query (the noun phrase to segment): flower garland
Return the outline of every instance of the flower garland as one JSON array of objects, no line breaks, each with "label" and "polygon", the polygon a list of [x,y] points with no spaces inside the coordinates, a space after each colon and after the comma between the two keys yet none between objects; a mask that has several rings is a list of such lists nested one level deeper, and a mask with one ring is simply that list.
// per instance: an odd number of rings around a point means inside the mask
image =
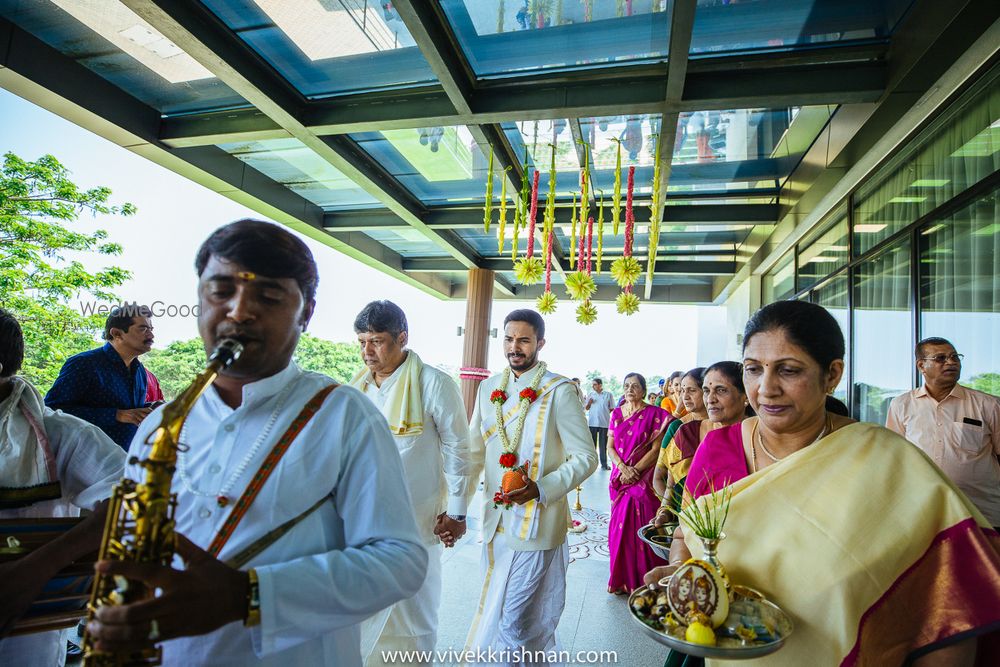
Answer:
[{"label": "flower garland", "polygon": [[497,426],[497,430],[501,443],[503,452],[498,460],[502,468],[511,469],[516,467],[518,452],[529,405],[537,400],[539,387],[547,368],[545,362],[540,362],[530,385],[519,393],[519,406],[513,442],[517,444],[515,448],[506,431],[506,426],[503,414],[503,406],[509,397],[506,392],[511,373],[510,366],[504,369],[503,376],[499,387],[490,394],[490,402],[494,403]]},{"label": "flower garland", "polygon": [[554,231],[547,229],[545,231],[545,252],[546,256],[545,277],[545,288],[543,294],[539,296],[536,302],[536,306],[539,312],[543,314],[551,314],[555,312],[557,307],[557,298],[551,291],[552,253],[552,248],[554,240]]},{"label": "flower garland", "polygon": [[655,267],[663,210],[662,186],[660,176],[660,161],[662,138],[662,134],[657,134],[654,162],[654,169],[652,189],[651,214],[648,236],[647,279],[648,284],[652,283]]},{"label": "flower garland", "polygon": [[612,213],[613,235],[617,236],[619,232],[619,228],[621,213],[621,156],[622,152],[621,141],[618,139],[612,139],[617,145],[614,188],[612,196]]},{"label": "flower garland", "polygon": [[596,265],[596,273],[600,276],[602,269],[603,241],[604,221],[604,195],[602,190],[600,201],[597,225],[598,231],[598,241]]},{"label": "flower garland", "polygon": [[589,299],[579,305],[576,311],[578,324],[589,325],[596,321],[597,315],[597,309]]},{"label": "flower garland", "polygon": [[497,237],[498,241],[498,254],[503,254],[503,246],[505,234],[505,229],[507,221],[507,174],[512,168],[508,167],[504,169],[501,192],[501,199],[499,207],[499,213]]},{"label": "flower garland", "polygon": [[618,258],[612,263],[611,272],[620,286],[624,288],[635,284],[642,272],[641,264],[632,255],[632,247],[634,239],[634,220],[633,199],[635,166],[629,166],[625,227],[625,243],[623,257]]},{"label": "flower garland", "polygon": [[539,178],[539,173],[536,168],[533,175],[530,205],[530,211],[528,217],[528,231],[526,256],[515,263],[514,268],[515,276],[521,284],[528,285],[537,283],[542,278],[543,268],[541,260],[534,257],[534,237],[537,212],[537,197]]},{"label": "flower garland", "polygon": [[494,164],[494,152],[492,146],[491,147],[488,168],[485,197],[484,212],[484,232],[488,234],[491,219],[493,199],[493,190],[494,176],[493,172]]}]

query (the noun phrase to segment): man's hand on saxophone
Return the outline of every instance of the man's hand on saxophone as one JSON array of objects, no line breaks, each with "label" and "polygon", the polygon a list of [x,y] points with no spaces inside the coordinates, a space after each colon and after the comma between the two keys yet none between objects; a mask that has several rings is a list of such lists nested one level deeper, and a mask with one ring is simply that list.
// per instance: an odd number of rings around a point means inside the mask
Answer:
[{"label": "man's hand on saxophone", "polygon": [[185,560],[185,569],[180,570],[153,564],[122,561],[100,561],[94,566],[97,572],[111,576],[118,575],[145,583],[152,589],[161,589],[158,597],[125,605],[100,607],[86,627],[99,650],[122,653],[141,649],[174,637],[202,635],[229,623],[244,620],[248,609],[249,573],[231,568],[194,544],[178,533],[176,553]]}]

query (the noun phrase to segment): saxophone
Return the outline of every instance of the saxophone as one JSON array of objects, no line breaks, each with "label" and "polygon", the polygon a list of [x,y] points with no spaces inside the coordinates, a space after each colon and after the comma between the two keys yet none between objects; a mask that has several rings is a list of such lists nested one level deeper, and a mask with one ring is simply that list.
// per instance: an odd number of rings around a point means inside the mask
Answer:
[{"label": "saxophone", "polygon": [[[125,478],[113,488],[98,556],[99,560],[113,560],[170,565],[175,551],[174,513],[177,503],[176,494],[171,492],[181,431],[188,414],[198,399],[217,377],[220,371],[232,364],[241,354],[243,347],[240,342],[228,338],[222,340],[210,356],[207,367],[181,394],[164,408],[159,426],[147,437],[146,444],[152,448],[147,459],[131,458],[129,462],[145,468],[145,480],[141,483]],[[107,605],[123,605],[152,597],[155,592],[141,582],[128,580],[123,577],[97,574],[94,579],[87,615],[88,621],[92,619],[97,608]],[[89,633],[83,637],[84,665],[94,667],[160,665],[163,650],[159,646],[125,654],[97,650]]]}]

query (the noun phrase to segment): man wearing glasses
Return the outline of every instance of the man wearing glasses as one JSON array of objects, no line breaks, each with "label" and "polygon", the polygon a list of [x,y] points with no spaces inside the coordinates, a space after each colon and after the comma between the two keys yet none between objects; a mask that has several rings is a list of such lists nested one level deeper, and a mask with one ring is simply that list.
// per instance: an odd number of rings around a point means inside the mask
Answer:
[{"label": "man wearing glasses", "polygon": [[890,405],[886,426],[916,444],[950,477],[995,527],[1000,525],[1000,398],[958,385],[963,357],[947,339],[933,337],[920,341],[915,348],[916,365],[924,379],[923,386],[895,397]]}]

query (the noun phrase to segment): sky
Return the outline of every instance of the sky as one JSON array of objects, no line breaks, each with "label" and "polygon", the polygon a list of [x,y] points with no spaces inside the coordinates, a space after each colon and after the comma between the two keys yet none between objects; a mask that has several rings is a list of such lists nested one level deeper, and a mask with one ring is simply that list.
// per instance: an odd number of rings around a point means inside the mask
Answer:
[{"label": "sky", "polygon": [[[132,278],[116,291],[123,300],[188,307],[195,303],[196,276],[192,264],[199,245],[216,227],[244,217],[267,218],[16,96],[0,88],[0,152],[12,151],[27,160],[51,153],[71,170],[73,180],[82,187],[110,186],[113,202],[132,202],[139,212],[132,217],[84,215],[79,223],[81,229],[105,229],[125,250],[120,257],[80,258],[90,269],[112,264],[132,271]],[[582,377],[591,369],[620,378],[630,371],[661,375],[694,366],[697,354],[698,306],[645,305],[631,318],[617,314],[613,304],[598,304],[598,321],[587,328],[577,323],[569,299],[561,293],[558,312],[546,317],[546,346],[541,356],[555,372]],[[465,301],[443,301],[402,283],[307,237],[302,237],[315,256],[320,274],[317,309],[309,330],[315,335],[336,342],[354,341],[353,319],[368,301],[387,298],[402,306],[410,324],[410,347],[433,365],[461,366],[462,340],[457,333],[465,318]],[[194,317],[159,317],[154,322],[158,347],[198,335]],[[522,302],[494,301],[491,326],[501,329],[504,315],[515,308],[533,306],[533,301]],[[488,366],[495,371],[502,368],[501,334],[491,342]]]}]

